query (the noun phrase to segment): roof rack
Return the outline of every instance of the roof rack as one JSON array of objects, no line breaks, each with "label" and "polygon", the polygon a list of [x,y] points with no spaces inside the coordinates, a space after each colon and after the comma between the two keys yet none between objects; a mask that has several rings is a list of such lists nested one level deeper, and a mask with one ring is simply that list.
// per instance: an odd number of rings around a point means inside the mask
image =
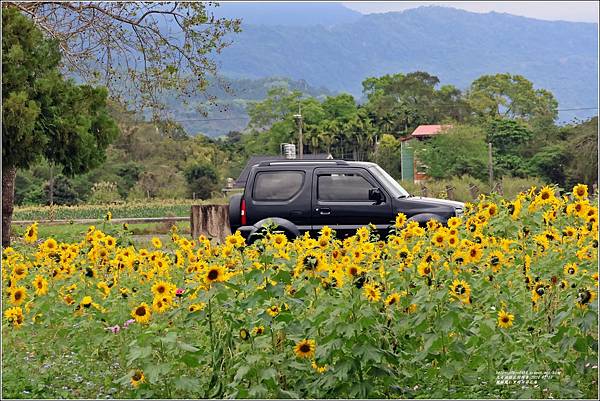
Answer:
[{"label": "roof rack", "polygon": [[334,165],[332,164],[339,165],[349,165],[348,161],[340,160],[313,160],[291,159],[286,160],[261,161],[258,165],[259,167],[278,165],[286,165],[309,164],[323,164]]}]

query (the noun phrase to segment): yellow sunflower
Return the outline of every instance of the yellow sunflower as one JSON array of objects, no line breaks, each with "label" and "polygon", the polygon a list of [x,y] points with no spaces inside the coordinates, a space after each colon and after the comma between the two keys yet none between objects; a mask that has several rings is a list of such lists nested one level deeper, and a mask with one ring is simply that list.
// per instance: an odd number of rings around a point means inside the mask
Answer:
[{"label": "yellow sunflower", "polygon": [[369,301],[374,302],[378,302],[381,297],[381,293],[377,286],[372,283],[368,283],[364,285],[363,290],[363,294]]},{"label": "yellow sunflower", "polygon": [[532,295],[531,298],[533,302],[536,302],[545,295],[547,291],[546,286],[543,281],[540,281],[536,283],[531,291]]},{"label": "yellow sunflower", "polygon": [[155,298],[156,297],[166,297],[171,298],[175,295],[177,288],[175,285],[165,281],[158,281],[152,286],[151,290]]},{"label": "yellow sunflower", "polygon": [[93,301],[91,297],[89,296],[84,296],[84,297],[80,303],[80,306],[84,308],[90,308],[92,305]]},{"label": "yellow sunflower", "polygon": [[37,241],[38,237],[38,224],[39,223],[35,222],[25,230],[24,241],[27,243],[33,243]]},{"label": "yellow sunflower", "polygon": [[323,226],[323,227],[320,232],[321,235],[325,237],[331,237],[333,234],[333,230],[328,226]]},{"label": "yellow sunflower", "polygon": [[407,220],[407,216],[406,215],[402,213],[398,213],[395,220],[395,227],[397,228],[401,228],[405,225]]},{"label": "yellow sunflower", "polygon": [[226,274],[224,266],[218,265],[214,265],[216,266],[209,266],[206,270],[204,277],[205,282],[209,284],[217,282],[225,281],[225,276]]},{"label": "yellow sunflower", "polygon": [[288,241],[286,236],[283,234],[279,233],[271,236],[271,242],[275,248],[280,249],[285,248],[286,245]]},{"label": "yellow sunflower", "polygon": [[27,297],[27,291],[25,287],[21,286],[19,287],[15,287],[11,289],[8,290],[10,297],[10,303],[17,306],[21,305],[25,300]]},{"label": "yellow sunflower", "polygon": [[425,262],[421,262],[418,266],[418,272],[420,276],[429,276],[433,273],[432,272],[431,264]]},{"label": "yellow sunflower", "polygon": [[152,310],[155,312],[159,313],[163,313],[168,310],[171,304],[171,300],[169,298],[165,297],[155,297],[153,300],[152,306]]},{"label": "yellow sunflower", "polygon": [[16,328],[20,328],[22,325],[24,321],[24,317],[22,309],[19,307],[13,307],[8,309],[4,312],[4,316],[6,320]]},{"label": "yellow sunflower", "polygon": [[158,249],[162,248],[162,244],[161,240],[157,237],[153,237],[151,241],[154,247],[154,248]]},{"label": "yellow sunflower", "polygon": [[203,310],[206,306],[207,305],[203,302],[200,303],[192,304],[188,307],[188,311],[192,313],[198,311]]},{"label": "yellow sunflower", "polygon": [[133,387],[136,388],[142,383],[146,382],[144,372],[138,369],[133,372],[131,377],[130,380]]},{"label": "yellow sunflower", "polygon": [[467,304],[470,303],[471,289],[470,285],[466,281],[462,280],[455,279],[450,287],[450,294],[458,299],[462,302]]},{"label": "yellow sunflower", "polygon": [[588,289],[582,289],[578,294],[578,296],[576,300],[576,305],[580,308],[587,308],[589,304],[591,304],[595,299],[597,295],[596,292],[592,291]]},{"label": "yellow sunflower", "polygon": [[577,275],[578,269],[578,267],[576,263],[569,263],[564,266],[563,269],[564,274],[569,276],[573,276]]},{"label": "yellow sunflower", "polygon": [[315,340],[303,339],[296,344],[294,351],[297,357],[302,358],[313,358],[316,348]]},{"label": "yellow sunflower", "polygon": [[540,191],[536,198],[536,201],[541,203],[543,204],[552,202],[555,198],[554,191],[550,186],[544,186]]},{"label": "yellow sunflower", "polygon": [[276,317],[280,312],[280,310],[278,306],[276,305],[272,305],[274,306],[271,306],[266,310],[268,314],[272,317]]},{"label": "yellow sunflower", "polygon": [[439,231],[437,231],[433,236],[431,240],[432,244],[436,246],[437,247],[444,247],[445,243],[446,237],[443,232]]},{"label": "yellow sunflower", "polygon": [[138,323],[148,323],[150,319],[151,315],[151,311],[146,303],[141,303],[140,305],[136,307],[132,310],[131,315]]},{"label": "yellow sunflower", "polygon": [[579,184],[575,186],[574,185],[572,193],[575,197],[580,200],[582,200],[588,197],[588,189],[587,185],[583,184]]},{"label": "yellow sunflower", "polygon": [[36,295],[41,296],[41,295],[45,295],[48,291],[48,282],[45,278],[40,275],[36,275],[35,279],[33,281],[33,287],[35,290]]},{"label": "yellow sunflower", "polygon": [[502,310],[498,312],[498,326],[502,328],[508,328],[512,326],[513,324],[514,319],[514,315],[506,312],[507,311]]},{"label": "yellow sunflower", "polygon": [[393,306],[391,305],[396,305],[399,303],[400,299],[400,295],[397,293],[391,293],[385,300],[385,305],[389,307]]}]

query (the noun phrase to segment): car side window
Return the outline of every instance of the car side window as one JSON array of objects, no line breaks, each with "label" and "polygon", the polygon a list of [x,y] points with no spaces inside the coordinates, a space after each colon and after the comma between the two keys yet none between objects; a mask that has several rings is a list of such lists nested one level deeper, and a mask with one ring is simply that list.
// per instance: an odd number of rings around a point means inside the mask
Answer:
[{"label": "car side window", "polygon": [[317,194],[319,200],[326,201],[369,201],[369,190],[373,187],[364,177],[359,174],[349,173],[334,173],[330,174],[318,175]]},{"label": "car side window", "polygon": [[260,201],[285,201],[290,199],[300,191],[304,180],[304,171],[273,171],[271,172],[259,172],[256,176],[253,191],[253,199]]}]

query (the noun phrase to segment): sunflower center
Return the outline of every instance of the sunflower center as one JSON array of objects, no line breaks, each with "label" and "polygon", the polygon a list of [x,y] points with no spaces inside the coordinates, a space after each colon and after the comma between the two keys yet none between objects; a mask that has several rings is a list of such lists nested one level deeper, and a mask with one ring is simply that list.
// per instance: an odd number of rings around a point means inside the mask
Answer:
[{"label": "sunflower center", "polygon": [[538,289],[537,287],[536,293],[540,296],[544,295],[545,292],[543,287],[539,287]]},{"label": "sunflower center", "polygon": [[499,258],[497,256],[493,256],[491,259],[491,264],[495,266],[499,264]]},{"label": "sunflower center", "polygon": [[14,299],[17,301],[21,299],[22,297],[22,293],[19,291],[17,291],[14,296]]},{"label": "sunflower center", "polygon": [[307,353],[310,352],[310,345],[308,344],[302,344],[300,347],[300,351],[303,353]]},{"label": "sunflower center", "polygon": [[134,381],[138,381],[141,380],[141,374],[140,372],[136,372],[132,377],[132,378]]},{"label": "sunflower center", "polygon": [[590,292],[586,290],[580,294],[581,300],[580,304],[586,304],[590,301],[591,297],[591,293]]},{"label": "sunflower center", "polygon": [[135,314],[138,316],[145,316],[146,314],[146,308],[143,306],[141,306],[136,309]]},{"label": "sunflower center", "polygon": [[543,200],[547,200],[550,196],[550,194],[546,192],[544,192],[541,197]]},{"label": "sunflower center", "polygon": [[424,271],[426,275],[427,274],[428,275],[431,271],[432,270],[428,267],[425,267]]},{"label": "sunflower center", "polygon": [[459,284],[455,287],[455,293],[459,294],[460,295],[464,294],[466,291],[465,287],[463,285]]},{"label": "sunflower center", "polygon": [[575,271],[572,267],[568,269],[568,273],[572,275],[573,273],[574,275]]},{"label": "sunflower center", "polygon": [[217,270],[213,269],[214,270],[210,270],[207,276],[209,280],[215,280],[217,279],[219,274]]},{"label": "sunflower center", "polygon": [[508,323],[510,320],[508,316],[503,316],[502,319],[501,319],[503,323]]},{"label": "sunflower center", "polygon": [[157,289],[157,292],[161,294],[165,292],[166,290],[167,289],[163,286],[159,286]]},{"label": "sunflower center", "polygon": [[358,273],[358,271],[356,267],[351,267],[350,269],[350,273],[353,277],[354,276]]}]

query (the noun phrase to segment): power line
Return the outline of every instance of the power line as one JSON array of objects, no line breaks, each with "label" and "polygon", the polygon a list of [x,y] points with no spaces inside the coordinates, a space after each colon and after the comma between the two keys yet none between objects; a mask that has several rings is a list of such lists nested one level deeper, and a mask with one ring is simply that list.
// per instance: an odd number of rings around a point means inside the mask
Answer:
[{"label": "power line", "polygon": [[[219,121],[242,120],[248,120],[250,119],[249,115],[244,117],[230,117],[218,118],[196,119],[187,119],[171,120],[177,122],[202,122]],[[571,108],[557,109],[558,112],[565,111],[570,111],[593,110],[598,110],[598,107],[582,107],[580,108]]]}]

